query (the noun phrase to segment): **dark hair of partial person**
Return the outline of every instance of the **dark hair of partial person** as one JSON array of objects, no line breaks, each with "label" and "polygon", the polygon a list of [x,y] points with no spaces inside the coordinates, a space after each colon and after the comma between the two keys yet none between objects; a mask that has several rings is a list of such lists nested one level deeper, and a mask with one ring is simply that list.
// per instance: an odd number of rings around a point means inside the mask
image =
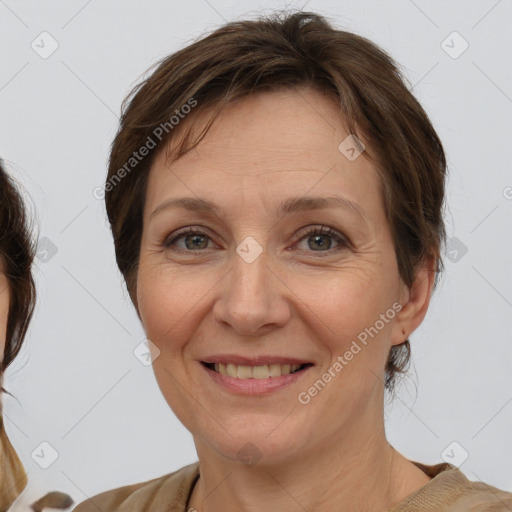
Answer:
[{"label": "dark hair of partial person", "polygon": [[[364,156],[374,163],[380,175],[387,220],[390,226],[400,275],[406,286],[411,287],[419,269],[431,257],[435,257],[435,287],[443,267],[441,252],[446,237],[443,215],[446,169],[446,160],[443,146],[427,114],[409,89],[408,82],[396,63],[386,52],[364,37],[335,27],[324,17],[310,12],[279,12],[257,19],[230,22],[157,63],[148,76],[135,86],[123,103],[119,128],[112,145],[105,191],[105,202],[114,240],[117,264],[126,282],[131,299],[136,308],[137,270],[143,224],[143,211],[149,172],[155,157],[163,149],[173,147],[172,158],[177,159],[198,144],[224,106],[259,92],[308,87],[332,98],[349,133],[357,136],[366,146]],[[392,347],[387,360],[385,386],[388,391],[393,391],[397,374],[405,373],[410,363],[410,344],[407,338],[402,344]],[[137,150],[147,144],[148,137],[155,141],[155,132],[162,138],[158,145],[127,172],[127,164]],[[201,113],[209,113],[208,120],[199,134],[193,121]],[[171,126],[169,120],[178,113],[187,114],[176,126]],[[192,110],[184,107],[193,99],[196,105]]]},{"label": "dark hair of partial person", "polygon": [[10,301],[6,338],[6,345],[1,370],[4,371],[12,362],[20,350],[33,314],[36,296],[34,279],[32,273],[32,266],[35,254],[35,244],[31,234],[30,225],[25,206],[19,187],[3,168],[3,162],[0,158],[0,256],[9,285]]},{"label": "dark hair of partial person", "polygon": [[[0,370],[0,384],[1,392],[5,391],[3,387],[3,374],[19,352],[26,334],[33,313],[35,301],[35,286],[31,269],[35,253],[35,247],[31,235],[30,224],[19,188],[6,172],[0,158],[0,257],[8,283],[9,301],[5,349]],[[0,393],[0,510],[6,509],[16,498],[26,485],[27,478],[21,462],[6,434],[2,414],[2,398]]]}]

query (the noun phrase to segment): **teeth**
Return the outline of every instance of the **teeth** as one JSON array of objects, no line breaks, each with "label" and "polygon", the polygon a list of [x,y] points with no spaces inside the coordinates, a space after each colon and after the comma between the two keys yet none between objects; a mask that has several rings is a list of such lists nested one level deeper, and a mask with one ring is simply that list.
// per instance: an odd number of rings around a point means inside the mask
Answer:
[{"label": "teeth", "polygon": [[299,369],[302,365],[285,365],[275,364],[255,366],[249,366],[219,363],[215,363],[214,367],[217,372],[223,375],[243,379],[248,379],[252,378],[257,379],[265,379],[289,374],[294,372]]},{"label": "teeth", "polygon": [[276,364],[270,364],[272,365],[268,365],[269,371],[269,376],[272,377],[278,377],[282,375],[281,366],[282,365]]},{"label": "teeth", "polygon": [[261,366],[256,366],[252,368],[252,377],[255,379],[265,379],[269,378],[269,369],[268,365],[263,365]]},{"label": "teeth", "polygon": [[247,379],[252,377],[252,367],[239,365],[238,367],[237,365],[237,372],[236,376],[241,379]]}]

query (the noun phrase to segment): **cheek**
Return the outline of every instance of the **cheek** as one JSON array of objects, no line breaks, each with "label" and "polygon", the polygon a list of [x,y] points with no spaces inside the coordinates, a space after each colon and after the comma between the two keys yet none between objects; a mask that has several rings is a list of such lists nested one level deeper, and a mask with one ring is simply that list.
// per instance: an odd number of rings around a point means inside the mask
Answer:
[{"label": "cheek", "polygon": [[173,317],[176,313],[175,305],[171,299],[172,295],[164,292],[166,288],[162,282],[157,279],[153,279],[151,275],[147,275],[142,272],[137,283],[137,296],[139,312],[147,337],[160,348],[160,340],[164,332],[170,329],[173,324]]},{"label": "cheek", "polygon": [[181,344],[180,340],[186,340],[191,326],[190,318],[194,316],[196,310],[200,307],[198,302],[206,290],[202,286],[200,291],[194,284],[194,279],[189,279],[169,270],[163,271],[141,268],[138,278],[137,289],[138,308],[147,337],[162,351],[171,351],[179,348]]},{"label": "cheek", "polygon": [[[313,338],[320,342],[330,355],[329,368],[338,360],[337,370],[331,369],[337,375],[344,374],[347,378],[346,386],[351,390],[365,383],[369,385],[374,381],[375,375],[381,375],[390,348],[391,330],[396,314],[393,304],[397,307],[396,280],[390,269],[386,272],[378,265],[370,265],[364,268],[343,269],[339,272],[322,277],[318,276],[313,283],[302,281],[302,285],[296,292],[304,301],[303,318],[309,318],[310,328],[314,333]],[[337,358],[342,357],[341,364]]]},{"label": "cheek", "polygon": [[350,333],[374,323],[392,304],[395,298],[395,287],[389,276],[392,272],[383,270],[377,265],[359,265],[346,266],[334,272],[319,273],[309,276],[287,276],[293,283],[293,291],[311,310],[318,318],[317,322],[324,323],[326,329],[331,329],[333,335]]},{"label": "cheek", "polygon": [[137,298],[139,312],[147,338],[156,346],[158,351],[153,356],[153,370],[161,393],[176,416],[189,430],[193,430],[196,421],[204,412],[195,409],[194,405],[199,399],[190,401],[190,396],[195,397],[197,389],[188,379],[183,353],[184,348],[191,337],[196,324],[193,320],[199,308],[198,301],[198,294],[194,292],[193,281],[168,270],[164,272],[152,267],[145,268],[141,264],[137,284]]}]

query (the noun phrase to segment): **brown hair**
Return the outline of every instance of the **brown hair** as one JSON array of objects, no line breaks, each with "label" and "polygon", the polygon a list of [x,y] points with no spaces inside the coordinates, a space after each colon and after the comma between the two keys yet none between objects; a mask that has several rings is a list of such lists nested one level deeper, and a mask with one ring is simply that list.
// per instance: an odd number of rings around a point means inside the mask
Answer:
[{"label": "brown hair", "polygon": [[[306,12],[280,13],[254,20],[231,22],[162,60],[152,74],[134,88],[123,103],[119,130],[112,145],[105,194],[106,207],[114,238],[117,264],[125,279],[132,301],[136,305],[136,280],[142,230],[142,216],[148,175],[154,158],[166,143],[176,139],[178,118],[196,107],[178,127],[184,134],[173,156],[177,158],[201,141],[214,119],[214,115],[199,136],[190,142],[194,116],[209,110],[219,112],[224,105],[254,93],[279,89],[306,86],[327,94],[336,102],[350,132],[366,143],[365,156],[375,163],[381,176],[387,217],[392,233],[400,276],[405,284],[411,288],[420,265],[430,256],[436,257],[435,286],[442,268],[441,247],[445,240],[445,228],[442,216],[446,163],[443,147],[426,113],[405,84],[405,80],[394,60],[374,43],[356,34],[336,29],[322,16]],[[393,390],[396,374],[406,372],[410,357],[410,345],[408,340],[391,348],[386,367],[386,389]],[[134,158],[135,152],[143,147],[151,148],[142,159]]]},{"label": "brown hair", "polygon": [[[0,366],[0,390],[5,391],[2,385],[4,372],[18,353],[22,345],[34,309],[35,297],[35,286],[31,270],[35,252],[34,244],[31,236],[26,212],[22,198],[12,179],[7,174],[3,168],[0,159],[0,256],[9,285],[9,295],[10,299],[6,335],[6,344],[2,362]],[[0,397],[0,511],[7,510],[26,485],[27,479],[21,463],[5,432],[2,414],[2,402]]]}]

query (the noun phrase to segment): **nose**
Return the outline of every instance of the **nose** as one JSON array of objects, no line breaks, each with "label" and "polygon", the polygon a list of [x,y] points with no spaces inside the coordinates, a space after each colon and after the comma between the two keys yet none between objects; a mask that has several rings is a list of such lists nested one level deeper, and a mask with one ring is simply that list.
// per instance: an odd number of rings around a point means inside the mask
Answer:
[{"label": "nose", "polygon": [[290,319],[289,289],[282,282],[272,264],[272,257],[264,251],[254,260],[246,259],[237,252],[233,253],[231,269],[221,282],[221,293],[214,306],[213,313],[216,321],[230,326],[239,334],[249,336],[262,336],[276,328],[284,326]]}]

